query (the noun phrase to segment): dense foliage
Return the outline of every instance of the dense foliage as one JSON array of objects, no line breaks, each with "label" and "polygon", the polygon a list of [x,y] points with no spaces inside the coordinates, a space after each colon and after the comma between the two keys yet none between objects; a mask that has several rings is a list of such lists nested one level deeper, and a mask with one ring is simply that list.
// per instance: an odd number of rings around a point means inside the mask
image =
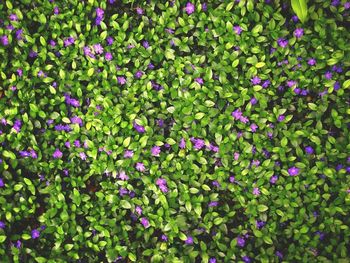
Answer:
[{"label": "dense foliage", "polygon": [[350,3],[338,0],[308,0],[307,20],[302,24],[295,15],[289,1],[187,1],[75,0],[5,0],[0,3],[0,246],[1,262],[279,262],[350,262],[350,134],[350,91]]}]

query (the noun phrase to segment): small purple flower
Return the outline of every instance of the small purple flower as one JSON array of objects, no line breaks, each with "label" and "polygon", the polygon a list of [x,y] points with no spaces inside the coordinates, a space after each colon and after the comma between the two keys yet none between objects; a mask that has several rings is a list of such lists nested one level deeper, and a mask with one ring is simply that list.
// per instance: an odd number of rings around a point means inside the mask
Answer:
[{"label": "small purple flower", "polygon": [[142,44],[145,49],[148,49],[150,46],[148,42],[149,41],[143,41],[143,43]]},{"label": "small purple flower", "polygon": [[344,3],[344,7],[347,11],[347,9],[350,9],[350,2],[346,2]]},{"label": "small purple flower", "polygon": [[145,132],[145,128],[143,126],[139,125],[135,122],[134,122],[133,126],[136,131],[140,133],[144,133]]},{"label": "small purple flower", "polygon": [[259,127],[257,126],[259,125],[257,125],[254,123],[250,125],[251,130],[252,132],[256,132]]},{"label": "small purple flower", "polygon": [[238,161],[237,160],[239,159],[240,155],[238,152],[235,152],[234,155],[234,160]]},{"label": "small purple flower", "polygon": [[332,6],[336,7],[340,5],[340,0],[333,0],[331,3]]},{"label": "small purple flower", "polygon": [[138,71],[135,73],[135,77],[138,79],[139,79],[143,76],[143,72],[142,71]]},{"label": "small purple flower", "polygon": [[189,1],[186,5],[185,9],[187,14],[189,15],[193,13],[195,11],[195,7],[194,4],[193,4],[190,2]]},{"label": "small purple flower", "polygon": [[164,234],[162,234],[161,239],[162,241],[166,242],[168,239],[168,237]]},{"label": "small purple flower", "polygon": [[309,59],[307,63],[308,63],[308,65],[312,66],[316,65],[316,60],[314,58],[310,58],[312,59]]},{"label": "small purple flower", "polygon": [[18,40],[24,39],[23,38],[22,33],[23,35],[23,29],[18,29],[15,34],[16,34],[17,41]]},{"label": "small purple flower", "polygon": [[250,101],[251,105],[255,105],[258,101],[254,96]]},{"label": "small purple flower", "polygon": [[205,145],[205,144],[204,140],[200,139],[194,139],[194,147],[197,151],[198,150],[202,149]]},{"label": "small purple flower", "polygon": [[101,44],[97,44],[93,45],[94,50],[96,54],[102,54],[103,52],[103,48]]},{"label": "small purple flower", "polygon": [[157,156],[158,157],[161,151],[160,147],[158,146],[154,146],[153,148],[152,146],[151,152],[152,156]]},{"label": "small purple flower", "polygon": [[141,220],[141,224],[146,228],[148,228],[150,226],[149,222],[147,218],[142,218]]},{"label": "small purple flower", "polygon": [[265,226],[266,222],[257,220],[256,222],[256,226],[259,230],[260,229]]},{"label": "small purple flower", "polygon": [[209,261],[209,263],[216,263],[217,262],[216,258],[210,258]]},{"label": "small purple flower", "polygon": [[201,78],[195,78],[195,80],[198,84],[203,85],[204,83],[203,79]]},{"label": "small purple flower", "polygon": [[137,162],[136,165],[136,169],[141,172],[144,172],[145,171],[145,167],[143,163],[141,162]]},{"label": "small purple flower", "polygon": [[283,115],[279,115],[277,119],[278,121],[279,122],[283,122],[281,121],[285,120],[285,116]]},{"label": "small purple flower", "polygon": [[279,38],[277,41],[278,45],[283,48],[287,47],[288,43],[288,40],[287,40],[283,38]]},{"label": "small purple flower", "polygon": [[126,175],[125,171],[120,171],[119,175],[119,179],[124,180],[122,181],[126,181],[130,178]]},{"label": "small purple flower", "polygon": [[297,16],[296,15],[292,16],[292,18],[293,22],[297,23],[299,20]]},{"label": "small purple flower", "polygon": [[190,245],[192,245],[194,241],[193,242],[193,237],[192,236],[188,236],[186,240],[185,239],[185,244]]},{"label": "small purple flower", "polygon": [[242,259],[245,263],[251,263],[251,258],[248,256],[243,256]]},{"label": "small purple flower", "polygon": [[[4,187],[5,184],[4,183],[2,178],[0,178],[0,188]],[[1,222],[1,221],[0,220],[0,222]],[[0,228],[1,228],[1,227],[0,226]]]},{"label": "small purple flower", "polygon": [[271,184],[275,184],[277,182],[278,178],[279,177],[275,175],[270,178],[270,182]]},{"label": "small purple flower", "polygon": [[186,146],[186,142],[184,138],[183,137],[180,141],[179,147],[182,149],[184,149]]},{"label": "small purple flower", "polygon": [[109,38],[108,36],[106,40],[108,45],[111,45],[115,42],[114,41],[113,37],[109,36]]},{"label": "small purple flower", "polygon": [[122,76],[118,76],[117,79],[119,84],[124,85],[126,82],[126,78]]},{"label": "small purple flower", "polygon": [[313,154],[314,153],[314,149],[310,146],[306,146],[308,147],[305,147],[305,152],[309,155]]},{"label": "small purple flower", "polygon": [[237,35],[240,35],[242,33],[242,29],[238,24],[237,26],[233,26],[233,29]]},{"label": "small purple flower", "polygon": [[300,170],[299,169],[295,167],[292,167],[288,169],[288,172],[290,176],[295,176],[299,174]]},{"label": "small purple flower", "polygon": [[134,154],[135,153],[131,150],[125,150],[124,154],[124,158],[132,158]]},{"label": "small purple flower", "polygon": [[334,84],[334,86],[333,86],[335,91],[339,90],[340,88],[340,84],[337,80]]},{"label": "small purple flower", "polygon": [[22,244],[22,243],[19,239],[16,243],[16,245],[15,245],[18,250],[21,246]]},{"label": "small purple flower", "polygon": [[74,142],[74,146],[78,148],[82,147],[81,146],[80,141],[79,140],[75,140]]},{"label": "small purple flower", "polygon": [[0,229],[4,229],[5,227],[5,223],[2,221],[0,221]]},{"label": "small purple flower", "polygon": [[304,32],[305,31],[301,28],[297,28],[294,32],[294,36],[297,38],[301,38],[303,36]]},{"label": "small purple flower", "polygon": [[79,155],[82,160],[86,160],[87,158],[86,154],[84,152],[80,152]]},{"label": "small purple flower", "polygon": [[297,81],[292,80],[288,80],[287,82],[287,86],[291,88],[295,86],[296,84],[297,86]]},{"label": "small purple flower", "polygon": [[260,191],[259,188],[255,187],[254,189],[253,187],[253,193],[255,196],[259,196],[260,195]]},{"label": "small purple flower", "polygon": [[7,35],[4,35],[0,37],[0,41],[3,46],[5,46],[9,45],[9,41]]},{"label": "small purple flower", "polygon": [[39,238],[40,234],[40,232],[36,229],[32,230],[31,233],[32,239],[36,239]]},{"label": "small purple flower", "polygon": [[254,85],[257,85],[261,83],[261,79],[257,76],[255,76],[251,79],[251,83]]},{"label": "small purple flower", "polygon": [[111,53],[110,52],[106,52],[105,55],[105,59],[108,61],[112,60],[113,57]]},{"label": "small purple flower", "polygon": [[327,71],[324,76],[326,76],[324,77],[328,80],[332,79],[332,73],[329,71]]},{"label": "small purple flower", "polygon": [[136,206],[135,209],[136,213],[140,215],[142,214],[142,208],[140,206]]},{"label": "small purple flower", "polygon": [[14,125],[13,124],[13,129],[17,131],[15,132],[20,132],[22,124],[20,120],[16,119]]},{"label": "small purple flower", "polygon": [[138,7],[137,6],[136,11],[138,15],[143,15],[144,12],[142,8]]},{"label": "small purple flower", "polygon": [[218,206],[218,202],[216,201],[212,201],[207,205],[210,207],[214,207]]},{"label": "small purple flower", "polygon": [[56,5],[54,8],[54,14],[57,15],[59,14],[59,9]]},{"label": "small purple flower", "polygon": [[53,154],[53,158],[58,159],[58,158],[62,158],[63,155],[61,151],[57,148],[56,148],[55,152]]},{"label": "small purple flower", "polygon": [[95,12],[96,10],[96,16],[100,18],[103,18],[104,14],[104,10],[101,8],[96,8]]},{"label": "small purple flower", "polygon": [[29,55],[30,58],[33,58],[38,56],[38,53],[32,50],[30,50]]},{"label": "small purple flower", "polygon": [[238,236],[237,239],[237,245],[240,247],[244,247],[245,245],[245,241],[244,237],[240,236]]}]

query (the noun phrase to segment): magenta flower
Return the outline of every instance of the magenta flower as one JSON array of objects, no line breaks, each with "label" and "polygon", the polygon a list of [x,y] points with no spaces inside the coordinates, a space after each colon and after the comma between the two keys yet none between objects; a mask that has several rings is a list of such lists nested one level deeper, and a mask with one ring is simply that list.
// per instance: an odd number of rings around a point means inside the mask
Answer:
[{"label": "magenta flower", "polygon": [[113,57],[111,53],[110,52],[106,52],[105,55],[105,59],[108,61],[112,60]]},{"label": "magenta flower", "polygon": [[233,26],[233,29],[237,35],[240,35],[242,31],[242,29],[238,24],[237,26]]},{"label": "magenta flower", "polygon": [[143,163],[142,162],[138,162],[137,164],[136,162],[136,169],[141,172],[144,172],[145,171],[145,167]]},{"label": "magenta flower", "polygon": [[261,79],[257,76],[255,76],[251,79],[251,83],[254,85],[257,85],[261,83]]},{"label": "magenta flower", "polygon": [[135,122],[133,124],[134,129],[138,132],[140,133],[144,133],[145,132],[145,128],[143,126],[139,125]]},{"label": "magenta flower", "polygon": [[314,149],[310,146],[306,146],[308,147],[305,147],[305,152],[309,155],[313,154],[314,153]]},{"label": "magenta flower", "polygon": [[54,14],[57,15],[59,14],[59,9],[56,5],[54,8]]},{"label": "magenta flower", "polygon": [[241,118],[242,114],[241,110],[240,109],[236,109],[236,110],[231,113],[231,115],[235,118],[233,119],[237,119],[237,120]]},{"label": "magenta flower", "polygon": [[160,151],[161,153],[161,150],[159,146],[154,146],[153,148],[152,146],[151,152],[152,156],[157,156],[158,158]]},{"label": "magenta flower", "polygon": [[124,171],[120,171],[119,175],[119,179],[123,180],[124,181],[128,180],[129,178]]},{"label": "magenta flower", "polygon": [[5,223],[2,221],[0,221],[0,229],[4,229],[5,227]]},{"label": "magenta flower", "polygon": [[179,147],[182,149],[184,149],[186,146],[186,142],[184,138],[183,137],[180,141]]},{"label": "magenta flower", "polygon": [[189,1],[186,5],[185,9],[187,14],[189,15],[193,13],[195,11],[195,7],[194,4],[193,4],[190,2]]},{"label": "magenta flower", "polygon": [[186,240],[185,239],[185,244],[190,245],[192,245],[194,241],[193,242],[193,237],[192,236],[188,236]]},{"label": "magenta flower", "polygon": [[294,36],[297,38],[301,38],[303,36],[304,32],[305,31],[301,28],[297,28],[294,32]]},{"label": "magenta flower", "polygon": [[118,83],[122,85],[124,85],[126,82],[126,78],[121,76],[119,76],[118,78],[117,76]]},{"label": "magenta flower", "polygon": [[234,160],[238,161],[237,160],[239,159],[240,155],[238,152],[235,152],[234,155]]},{"label": "magenta flower", "polygon": [[79,155],[82,160],[86,160],[87,157],[85,153],[84,152],[80,152]]},{"label": "magenta flower", "polygon": [[137,6],[136,11],[138,15],[143,15],[144,12],[142,8],[138,7]]},{"label": "magenta flower", "polygon": [[283,115],[279,115],[277,119],[280,123],[281,122],[285,119],[285,116]]},{"label": "magenta flower", "polygon": [[198,150],[202,149],[205,145],[205,144],[204,140],[200,139],[196,139],[192,140],[194,141],[194,147],[197,151]]},{"label": "magenta flower", "polygon": [[9,43],[9,41],[7,35],[4,35],[0,37],[0,41],[3,46],[7,46]]},{"label": "magenta flower", "polygon": [[279,38],[277,41],[278,45],[283,48],[285,48],[288,44],[288,40],[287,40],[283,38]]},{"label": "magenta flower", "polygon": [[142,218],[141,220],[141,224],[146,228],[148,228],[150,226],[149,222],[147,218]]},{"label": "magenta flower", "polygon": [[[4,183],[2,178],[0,178],[0,188],[4,187],[5,184]],[[1,222],[1,221],[0,220],[0,222]],[[0,228],[1,228],[1,227],[0,226]]]},{"label": "magenta flower", "polygon": [[332,73],[329,71],[327,71],[324,76],[326,76],[324,77],[328,80],[332,79]]},{"label": "magenta flower", "polygon": [[310,58],[312,59],[309,59],[307,63],[308,63],[308,65],[312,66],[316,65],[316,60],[314,58]]},{"label": "magenta flower", "polygon": [[63,155],[61,151],[60,151],[57,147],[53,154],[53,158],[58,159],[58,158],[62,158]]},{"label": "magenta flower", "polygon": [[140,206],[136,206],[135,211],[137,214],[141,215],[142,213],[142,208]]},{"label": "magenta flower", "polygon": [[97,44],[93,45],[94,50],[96,54],[102,54],[103,52],[103,48],[101,44]]},{"label": "magenta flower", "polygon": [[35,229],[31,231],[31,233],[32,239],[36,239],[39,238],[40,234],[41,233],[37,230]]},{"label": "magenta flower", "polygon": [[298,175],[300,170],[299,169],[295,167],[292,167],[288,169],[288,172],[290,176],[294,176]]},{"label": "magenta flower", "polygon": [[277,182],[278,178],[279,177],[275,175],[270,178],[270,183],[275,184]]},{"label": "magenta flower", "polygon": [[244,247],[245,245],[245,241],[244,237],[240,236],[238,236],[237,239],[237,245],[240,247]]},{"label": "magenta flower", "polygon": [[195,80],[198,84],[203,85],[204,83],[203,79],[201,78],[195,78]]},{"label": "magenta flower", "polygon": [[253,188],[253,194],[257,196],[261,195],[260,194],[260,192],[259,188],[255,188],[257,187]]},{"label": "magenta flower", "polygon": [[126,150],[124,153],[124,158],[132,158],[134,154],[135,153],[131,150]]},{"label": "magenta flower", "polygon": [[100,18],[103,18],[104,14],[104,10],[100,8],[96,8],[96,16]]},{"label": "magenta flower", "polygon": [[258,126],[254,123],[250,125],[251,130],[252,132],[256,132],[258,128]]}]

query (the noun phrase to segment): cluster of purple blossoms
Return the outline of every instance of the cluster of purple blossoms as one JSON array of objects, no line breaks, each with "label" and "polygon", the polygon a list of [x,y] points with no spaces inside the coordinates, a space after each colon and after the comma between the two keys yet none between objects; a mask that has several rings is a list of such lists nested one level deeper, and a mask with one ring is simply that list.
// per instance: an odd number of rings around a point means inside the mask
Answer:
[{"label": "cluster of purple blossoms", "polygon": [[140,125],[138,125],[135,121],[133,124],[134,129],[138,132],[140,133],[144,133],[145,131],[145,130],[144,126]]},{"label": "cluster of purple blossoms", "polygon": [[250,120],[247,117],[243,116],[243,114],[240,109],[236,109],[236,110],[231,113],[231,115],[235,118],[233,119],[239,120],[244,123],[246,123]]},{"label": "cluster of purple blossoms", "polygon": [[195,150],[199,150],[203,148],[205,145],[205,141],[202,139],[192,137],[191,139],[190,137],[190,141],[194,144],[193,146]]},{"label": "cluster of purple blossoms", "polygon": [[300,170],[296,167],[292,167],[288,169],[288,172],[290,176],[297,176],[299,174]]},{"label": "cluster of purple blossoms", "polygon": [[14,123],[13,128],[16,132],[20,132],[22,124],[22,122],[20,120],[16,119]]},{"label": "cluster of purple blossoms", "polygon": [[137,162],[135,166],[136,167],[136,171],[137,170],[140,172],[144,172],[145,171],[145,167],[143,163],[141,162]]},{"label": "cluster of purple blossoms", "polygon": [[161,191],[164,193],[168,192],[167,182],[166,180],[162,178],[158,178],[156,181],[156,185],[158,185]]},{"label": "cluster of purple blossoms", "polygon": [[287,47],[288,43],[288,40],[287,40],[283,38],[279,38],[277,41],[278,45],[283,48]]},{"label": "cluster of purple blossoms", "polygon": [[19,151],[20,156],[24,158],[27,157],[32,157],[33,159],[37,159],[37,157],[38,157],[36,152],[32,149],[33,150],[25,151]]},{"label": "cluster of purple blossoms", "polygon": [[185,9],[187,14],[189,15],[193,13],[195,11],[195,7],[194,4],[193,4],[190,2],[189,1],[186,5]]},{"label": "cluster of purple blossoms", "polygon": [[80,107],[80,102],[78,100],[71,97],[70,96],[68,93],[65,93],[65,101],[67,105],[70,105],[74,107]]},{"label": "cluster of purple blossoms", "polygon": [[55,125],[54,129],[57,131],[63,131],[70,132],[72,130],[70,126],[71,125],[65,124],[66,125],[60,124],[56,125]]},{"label": "cluster of purple blossoms", "polygon": [[98,27],[100,25],[104,17],[104,10],[101,8],[96,8],[95,13],[96,11],[96,16],[95,23]]}]

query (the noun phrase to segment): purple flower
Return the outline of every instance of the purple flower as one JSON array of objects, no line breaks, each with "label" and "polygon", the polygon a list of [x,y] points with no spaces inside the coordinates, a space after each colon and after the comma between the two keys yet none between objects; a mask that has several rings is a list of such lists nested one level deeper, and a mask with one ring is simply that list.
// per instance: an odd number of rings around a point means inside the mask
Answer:
[{"label": "purple flower", "polygon": [[140,206],[136,206],[135,209],[136,213],[140,215],[142,214],[142,208]]},{"label": "purple flower", "polygon": [[22,38],[23,30],[24,29],[18,29],[15,34],[16,34],[16,36],[17,40],[21,40],[23,37]]},{"label": "purple flower", "polygon": [[251,79],[251,83],[254,85],[257,85],[261,83],[261,79],[257,76],[255,76]]},{"label": "purple flower", "polygon": [[293,22],[297,23],[299,20],[297,16],[296,15],[292,16],[292,18]]},{"label": "purple flower", "polygon": [[334,84],[334,86],[333,86],[335,91],[339,90],[340,88],[340,84],[337,80]]},{"label": "purple flower", "polygon": [[137,162],[136,165],[136,169],[141,172],[144,172],[145,171],[145,167],[143,163],[141,162]]},{"label": "purple flower", "polygon": [[188,236],[186,240],[185,239],[185,244],[190,245],[192,245],[194,241],[193,242],[193,237],[192,236]]},{"label": "purple flower", "polygon": [[138,7],[137,6],[136,11],[138,15],[143,15],[144,12],[142,8]]},{"label": "purple flower", "polygon": [[245,241],[244,237],[240,236],[238,236],[237,239],[237,245],[240,247],[244,247],[245,245]]},{"label": "purple flower", "polygon": [[9,43],[9,41],[7,35],[4,35],[0,37],[0,41],[3,46],[7,46]]},{"label": "purple flower", "polygon": [[110,52],[106,52],[105,55],[105,59],[108,61],[112,60],[113,57],[111,53]]},{"label": "purple flower", "polygon": [[4,229],[5,227],[5,223],[2,221],[0,221],[0,229]]},{"label": "purple flower", "polygon": [[195,78],[195,80],[198,84],[203,85],[204,83],[203,79],[201,78]]},{"label": "purple flower", "polygon": [[288,40],[287,40],[283,38],[279,38],[277,41],[278,45],[283,48],[285,48],[288,44]]},{"label": "purple flower", "polygon": [[294,36],[297,38],[301,38],[303,36],[304,32],[305,31],[301,28],[297,28],[294,32]]},{"label": "purple flower", "polygon": [[82,126],[83,124],[83,122],[81,118],[77,116],[75,116],[70,119],[73,124],[79,124],[79,126]]},{"label": "purple flower", "polygon": [[149,41],[143,41],[143,43],[142,44],[145,49],[148,49],[150,46],[148,42]]},{"label": "purple flower", "polygon": [[73,37],[68,37],[68,38],[64,40],[64,46],[66,47],[71,45],[74,44],[75,40]]},{"label": "purple flower", "polygon": [[210,258],[209,261],[209,263],[216,263],[217,262],[216,258]]},{"label": "purple flower", "polygon": [[108,36],[106,40],[108,45],[112,45],[114,41],[113,37],[109,36],[109,38]]},{"label": "purple flower", "polygon": [[218,202],[216,201],[212,201],[207,205],[210,207],[214,207],[218,206]]},{"label": "purple flower", "polygon": [[310,146],[306,146],[308,147],[305,147],[305,152],[310,155],[314,153],[314,149]]},{"label": "purple flower", "polygon": [[265,80],[262,85],[263,88],[265,88],[269,87],[270,83],[271,84],[270,80]]},{"label": "purple flower", "polygon": [[245,263],[250,263],[251,262],[251,258],[248,256],[243,256],[242,259]]},{"label": "purple flower", "polygon": [[235,118],[233,119],[237,119],[237,120],[241,118],[242,117],[242,113],[240,109],[236,109],[236,110],[231,113],[231,115]]},{"label": "purple flower", "polygon": [[14,125],[13,124],[13,129],[17,131],[15,132],[20,132],[22,124],[20,120],[16,119]]},{"label": "purple flower", "polygon": [[80,152],[79,155],[82,160],[86,160],[87,157],[85,153],[84,152]]},{"label": "purple flower", "polygon": [[75,140],[74,143],[75,147],[76,147],[80,148],[81,146],[80,141],[79,140]]},{"label": "purple flower", "polygon": [[124,181],[128,180],[130,178],[126,175],[125,171],[120,171],[119,175],[119,179],[123,180]]},{"label": "purple flower", "polygon": [[277,182],[278,178],[279,177],[275,175],[270,178],[270,183],[275,184]]},{"label": "purple flower", "polygon": [[124,158],[132,158],[134,154],[135,153],[131,150],[126,150],[124,153]]},{"label": "purple flower", "polygon": [[19,239],[16,243],[16,245],[15,245],[18,250],[20,248],[22,244],[20,240]]},{"label": "purple flower", "polygon": [[168,239],[168,237],[164,234],[162,234],[161,239],[162,241],[166,242]]},{"label": "purple flower", "polygon": [[38,53],[32,50],[30,50],[29,55],[30,58],[33,58],[38,56]]},{"label": "purple flower", "polygon": [[103,52],[103,48],[101,44],[97,44],[93,45],[94,50],[96,54],[102,54]]},{"label": "purple flower", "polygon": [[256,227],[259,229],[263,227],[264,225],[265,227],[266,222],[257,220],[256,223]]},{"label": "purple flower", "polygon": [[[4,187],[5,184],[4,183],[2,178],[0,178],[0,188]],[[1,221],[0,220],[0,222],[1,222]],[[1,227],[0,226],[0,228],[1,228]]]},{"label": "purple flower", "polygon": [[118,76],[120,77],[117,77],[118,83],[122,85],[124,85],[126,82],[126,78],[122,76]]},{"label": "purple flower", "polygon": [[340,6],[340,0],[333,0],[331,3],[331,5],[337,7],[339,4]]},{"label": "purple flower", "polygon": [[350,9],[350,2],[346,2],[345,4],[344,2],[344,8],[346,9]]},{"label": "purple flower", "polygon": [[290,176],[294,176],[298,175],[300,170],[299,169],[295,167],[292,167],[288,169],[288,172]]},{"label": "purple flower", "polygon": [[279,121],[277,122],[282,122],[285,118],[285,116],[283,115],[279,115],[277,119]]},{"label": "purple flower", "polygon": [[145,128],[143,126],[139,125],[135,122],[133,124],[134,129],[138,132],[140,133],[144,133],[145,132]]},{"label": "purple flower", "polygon": [[258,128],[258,126],[254,123],[250,125],[251,130],[252,132],[256,132]]},{"label": "purple flower", "polygon": [[260,192],[259,188],[255,187],[254,189],[253,187],[253,194],[257,196],[261,195],[260,194]]},{"label": "purple flower", "polygon": [[59,14],[59,9],[56,5],[54,8],[54,13],[55,15]]},{"label": "purple flower", "polygon": [[332,73],[329,71],[327,71],[324,76],[326,76],[324,77],[328,80],[332,79]]},{"label": "purple flower", "polygon": [[38,159],[36,158],[38,157],[36,152],[34,150],[30,150],[29,152],[31,157],[34,159]]},{"label": "purple flower", "polygon": [[31,231],[31,233],[32,239],[36,239],[39,238],[40,234],[41,233],[37,230],[35,229]]},{"label": "purple flower", "polygon": [[258,100],[254,97],[250,100],[251,105],[255,105],[256,104]]},{"label": "purple flower", "polygon": [[202,149],[205,145],[205,144],[204,140],[200,139],[194,139],[194,147],[197,151],[198,150]]},{"label": "purple flower", "polygon": [[9,16],[9,20],[12,21],[17,21],[18,19],[17,15],[15,14],[10,14]]},{"label": "purple flower", "polygon": [[316,65],[316,60],[314,58],[310,58],[312,59],[309,59],[307,63],[308,63],[308,65],[312,66]]},{"label": "purple flower", "polygon": [[135,73],[135,77],[138,79],[140,79],[143,75],[144,73],[142,71],[138,71]]},{"label": "purple flower", "polygon": [[141,224],[146,228],[148,228],[150,226],[149,222],[147,218],[142,218],[141,220]]},{"label": "purple flower", "polygon": [[182,149],[184,149],[186,146],[186,142],[184,138],[183,137],[180,141],[179,147]]},{"label": "purple flower", "polygon": [[292,80],[288,80],[287,82],[287,86],[291,88],[295,86],[296,84],[297,86],[297,81]]},{"label": "purple flower", "polygon": [[161,150],[159,146],[154,146],[153,148],[152,146],[151,152],[152,156],[157,156],[158,158],[160,151],[161,153]]},{"label": "purple flower", "polygon": [[57,159],[58,158],[62,158],[63,155],[61,151],[57,148],[56,148],[55,152],[53,154],[53,158]]},{"label": "purple flower", "polygon": [[104,10],[100,8],[96,8],[95,12],[96,10],[96,16],[99,18],[103,18],[104,14]]},{"label": "purple flower", "polygon": [[237,26],[233,26],[233,29],[237,35],[240,35],[242,31],[242,29],[238,24]]},{"label": "purple flower", "polygon": [[195,7],[194,4],[193,4],[190,2],[189,1],[186,5],[185,9],[187,14],[189,15],[193,13],[195,11]]}]

